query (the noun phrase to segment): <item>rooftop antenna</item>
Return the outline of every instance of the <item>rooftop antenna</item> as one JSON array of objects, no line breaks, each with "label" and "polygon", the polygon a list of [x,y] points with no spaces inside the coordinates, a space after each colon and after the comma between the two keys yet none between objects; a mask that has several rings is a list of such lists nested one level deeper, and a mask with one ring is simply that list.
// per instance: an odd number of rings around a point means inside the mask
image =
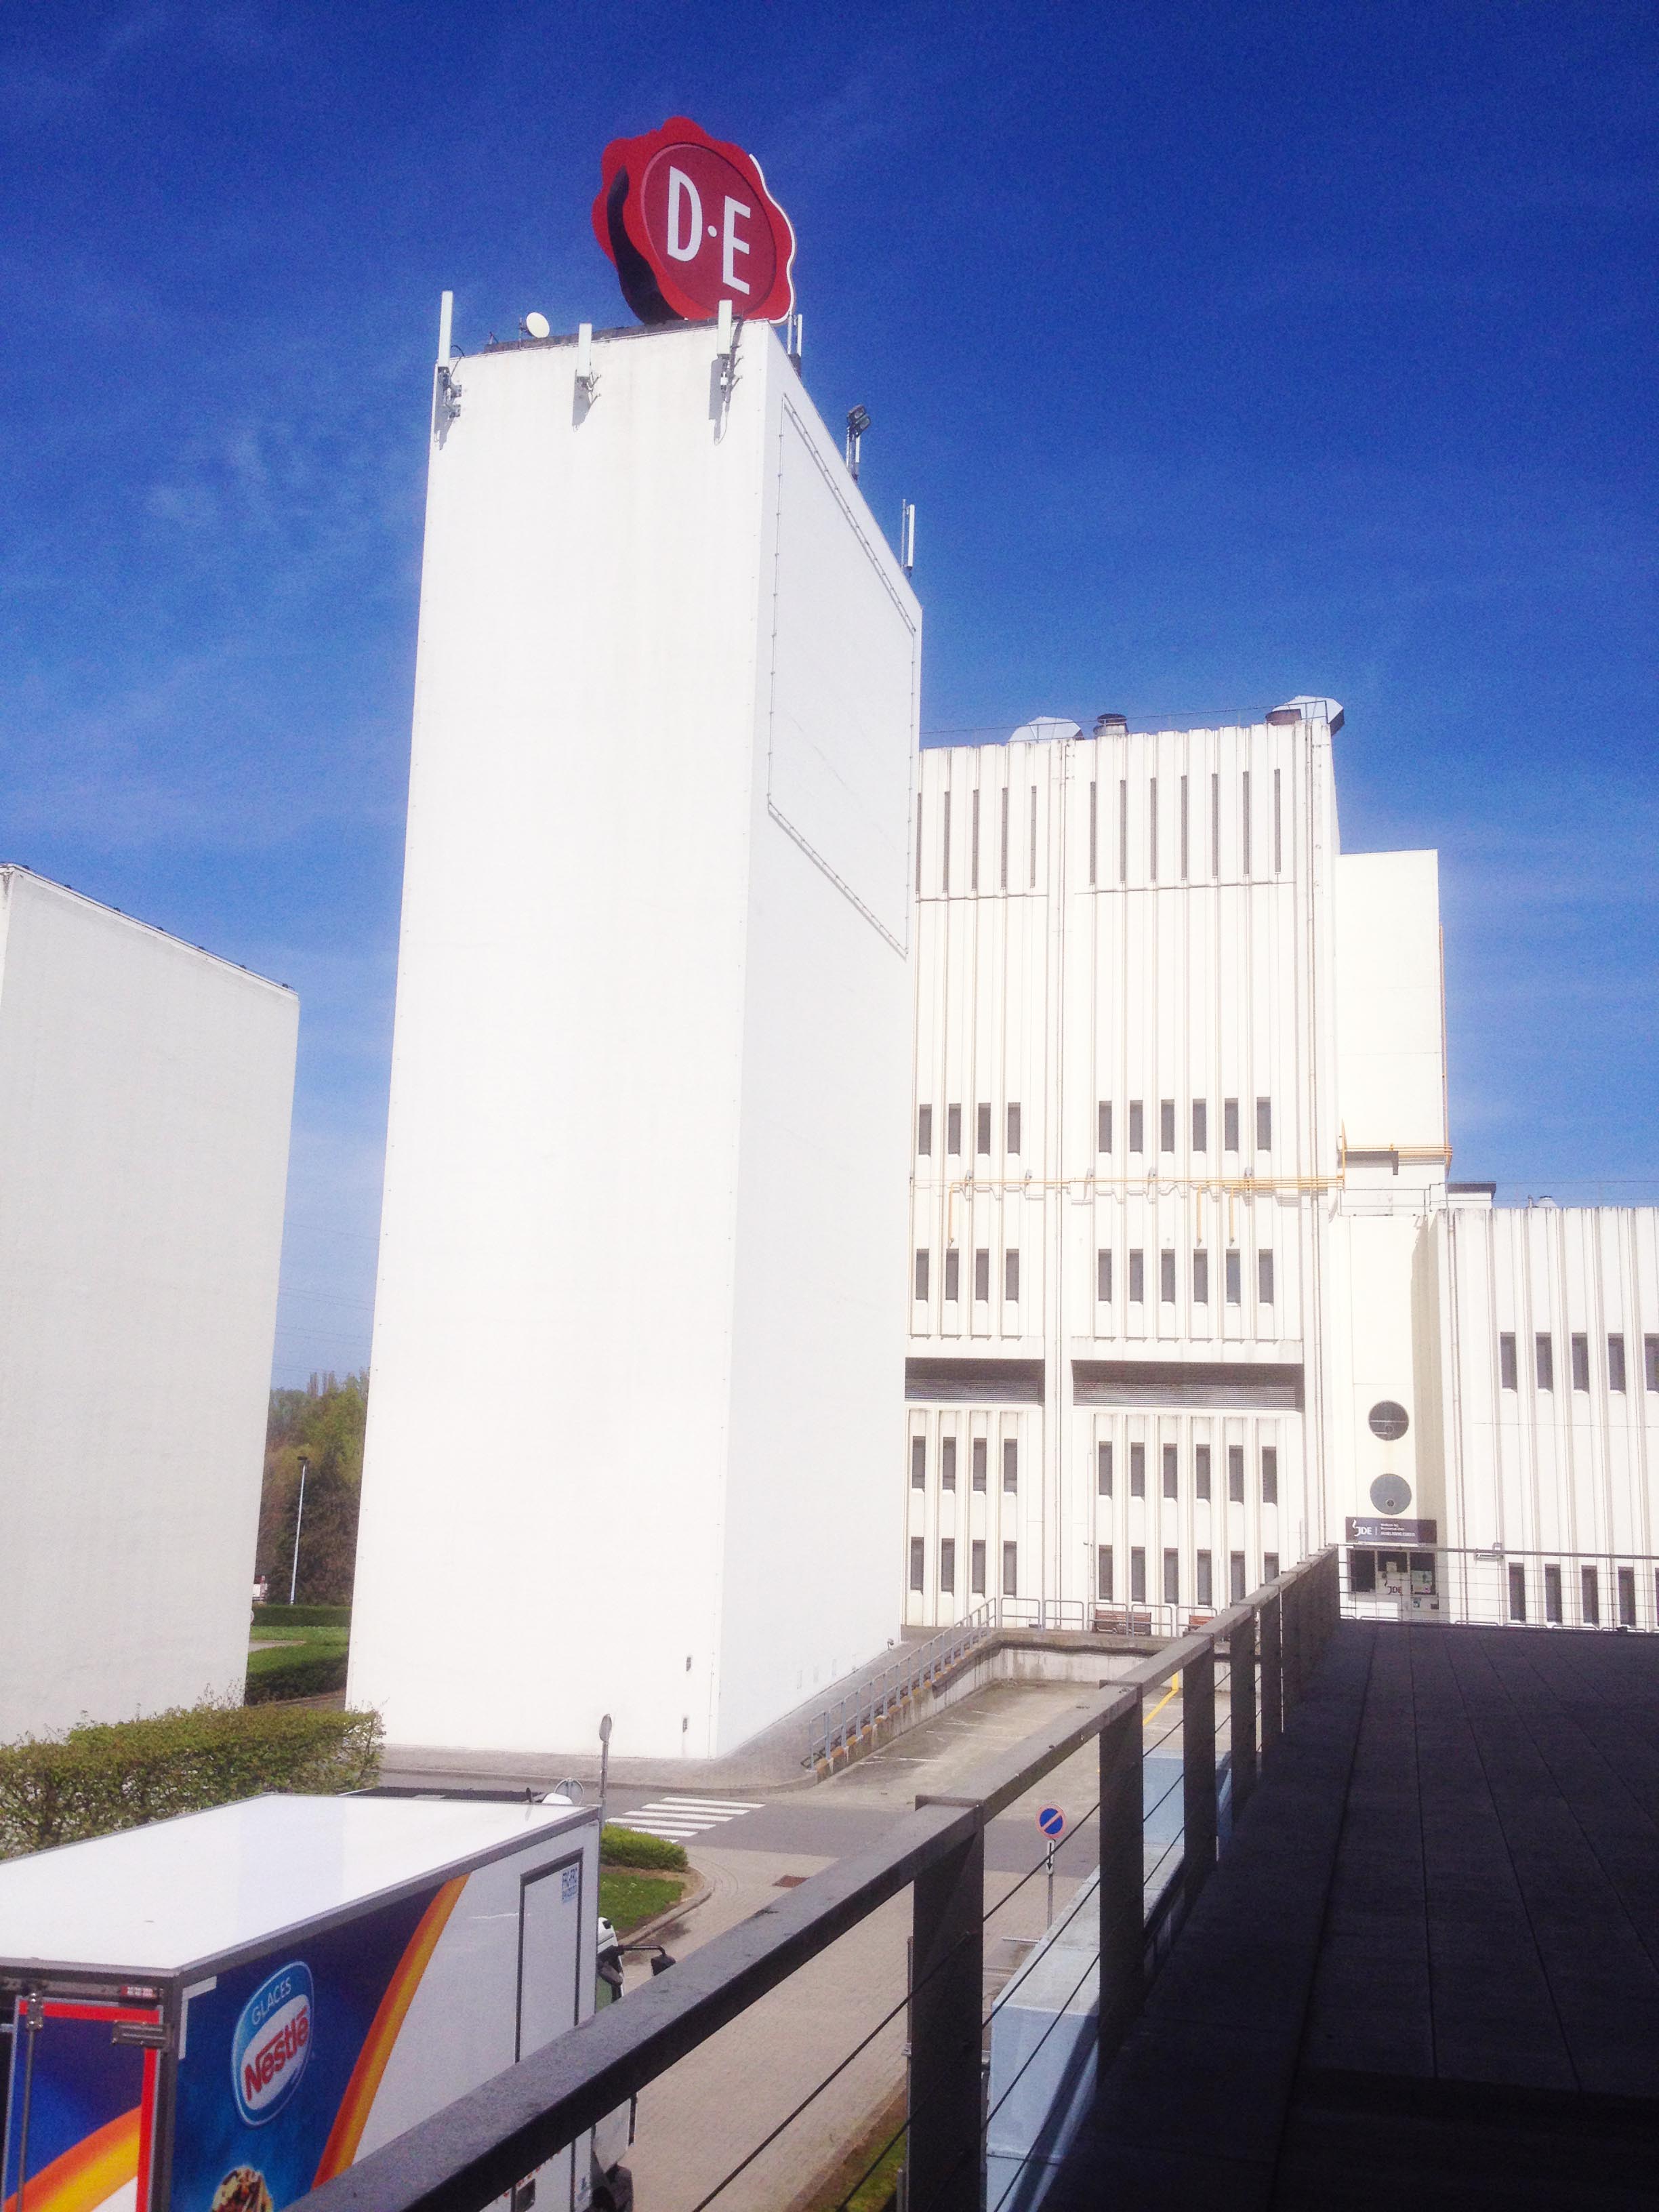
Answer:
[{"label": "rooftop antenna", "polygon": [[799,374],[801,369],[803,356],[803,316],[799,310],[793,310],[786,319],[786,351],[792,364]]},{"label": "rooftop antenna", "polygon": [[847,419],[846,464],[854,482],[858,482],[860,475],[862,436],[871,426],[871,418],[866,409],[860,404],[849,409]]},{"label": "rooftop antenna", "polygon": [[441,301],[437,362],[440,367],[447,368],[451,359],[453,292],[447,290],[441,295]]},{"label": "rooftop antenna", "polygon": [[902,500],[899,535],[899,562],[908,578],[913,574],[915,562],[915,507],[914,502]]},{"label": "rooftop antenna", "polygon": [[441,296],[438,356],[434,372],[433,430],[441,446],[449,427],[459,414],[462,387],[454,379],[452,370],[453,292],[445,290]]},{"label": "rooftop antenna", "polygon": [[718,307],[716,356],[720,365],[721,395],[729,398],[733,378],[733,361],[736,339],[732,301],[722,297]]},{"label": "rooftop antenna", "polygon": [[591,405],[596,398],[599,380],[592,367],[592,325],[589,323],[578,325],[575,381],[586,402]]}]

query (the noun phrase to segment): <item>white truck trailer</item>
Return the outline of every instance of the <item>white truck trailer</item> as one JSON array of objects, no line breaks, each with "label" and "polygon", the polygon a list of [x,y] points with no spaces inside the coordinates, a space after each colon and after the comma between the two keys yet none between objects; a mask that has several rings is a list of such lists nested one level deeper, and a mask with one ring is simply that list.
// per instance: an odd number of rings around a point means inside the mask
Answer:
[{"label": "white truck trailer", "polygon": [[[0,2200],[9,2212],[279,2212],[374,2148],[591,2015],[599,1978],[599,1810],[571,1804],[270,1796],[0,1863],[0,2012],[10,2044]],[[598,2196],[625,2207],[629,2184],[589,2135],[525,2178],[501,2203],[517,2212],[584,2212]],[[605,1997],[621,1978],[608,1957]]]}]

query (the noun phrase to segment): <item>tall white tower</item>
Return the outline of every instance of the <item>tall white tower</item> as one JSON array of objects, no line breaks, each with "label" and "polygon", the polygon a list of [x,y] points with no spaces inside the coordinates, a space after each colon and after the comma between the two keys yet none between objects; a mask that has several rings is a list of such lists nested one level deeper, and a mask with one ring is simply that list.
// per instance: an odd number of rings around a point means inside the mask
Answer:
[{"label": "tall white tower", "polygon": [[723,1753],[884,1644],[899,1619],[903,1256],[911,1014],[907,944],[921,615],[913,593],[771,330],[742,325],[726,355],[712,323],[518,343],[440,366],[431,459],[389,1133],[350,1689],[380,1707],[395,1744],[539,1751],[585,1747],[608,1710],[620,1753]]}]

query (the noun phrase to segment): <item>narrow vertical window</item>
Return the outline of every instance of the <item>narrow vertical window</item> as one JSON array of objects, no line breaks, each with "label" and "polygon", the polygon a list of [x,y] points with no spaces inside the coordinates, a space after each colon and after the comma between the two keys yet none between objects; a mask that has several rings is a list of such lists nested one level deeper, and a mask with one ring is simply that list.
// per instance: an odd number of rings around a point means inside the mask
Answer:
[{"label": "narrow vertical window", "polygon": [[1209,1298],[1208,1252],[1203,1248],[1198,1248],[1193,1253],[1193,1300],[1197,1304],[1207,1304]]},{"label": "narrow vertical window", "polygon": [[1121,780],[1119,785],[1119,861],[1118,872],[1120,884],[1127,883],[1127,875],[1128,829],[1127,781]]},{"label": "narrow vertical window", "polygon": [[1212,1451],[1209,1444],[1204,1443],[1194,1446],[1194,1496],[1198,1500],[1207,1502],[1212,1498]]},{"label": "narrow vertical window", "polygon": [[1261,1498],[1264,1504],[1277,1504],[1279,1498],[1278,1448],[1270,1445],[1261,1448]]},{"label": "narrow vertical window", "polygon": [[986,1595],[986,1542],[982,1540],[973,1540],[970,1552],[971,1595],[981,1597]]},{"label": "narrow vertical window", "polygon": [[1144,1112],[1142,1101],[1130,1101],[1128,1110],[1128,1150],[1131,1154],[1140,1154],[1144,1149]]},{"label": "narrow vertical window", "polygon": [[1144,1304],[1145,1293],[1144,1273],[1144,1253],[1139,1249],[1131,1249],[1128,1261],[1128,1299],[1131,1304]]},{"label": "narrow vertical window", "polygon": [[1619,1622],[1623,1628],[1633,1629],[1637,1626],[1635,1572],[1632,1567],[1620,1567],[1617,1571],[1617,1595]]},{"label": "narrow vertical window", "polygon": [[1196,1153],[1207,1151],[1207,1103],[1203,1098],[1192,1101],[1191,1113],[1192,1148]]},{"label": "narrow vertical window", "polygon": [[1208,1609],[1213,1606],[1212,1556],[1206,1549],[1196,1553],[1195,1566],[1194,1602],[1199,1607]]},{"label": "narrow vertical window", "polygon": [[1159,1110],[1160,1136],[1160,1152],[1172,1154],[1176,1148],[1176,1113],[1175,1102],[1171,1099],[1160,1101]]},{"label": "narrow vertical window", "polygon": [[1004,1438],[1002,1449],[1002,1488],[1005,1495],[1015,1495],[1018,1491],[1018,1449],[1017,1438],[1012,1437]]},{"label": "narrow vertical window", "polygon": [[1258,1253],[1258,1301],[1264,1305],[1274,1304],[1274,1268],[1273,1250],[1269,1249]]},{"label": "narrow vertical window", "polygon": [[976,892],[979,887],[981,793],[976,787],[972,794],[970,835],[971,838],[970,858],[970,888]]},{"label": "narrow vertical window", "polygon": [[1036,785],[1030,787],[1030,827],[1029,887],[1034,890],[1036,884],[1038,798]]},{"label": "narrow vertical window", "polygon": [[1004,1596],[1013,1597],[1018,1595],[1018,1547],[1015,1541],[1005,1541],[1002,1547],[1002,1577],[1001,1592]]},{"label": "narrow vertical window", "polygon": [[1252,872],[1251,838],[1251,781],[1249,771],[1245,770],[1242,779],[1241,842],[1241,874],[1245,880],[1249,880]]},{"label": "narrow vertical window", "polygon": [[1091,781],[1089,788],[1089,880],[1091,885],[1097,882],[1098,809],[1097,802],[1098,788],[1097,781]]},{"label": "narrow vertical window", "polygon": [[947,1153],[951,1156],[959,1156],[962,1149],[962,1110],[959,1104],[947,1105],[946,1116],[946,1141]]},{"label": "narrow vertical window", "polygon": [[1571,1337],[1571,1351],[1572,1389],[1588,1393],[1589,1388],[1589,1363],[1588,1334],[1575,1332]]},{"label": "narrow vertical window", "polygon": [[1134,1547],[1130,1551],[1130,1599],[1132,1603],[1145,1603],[1146,1595],[1146,1553],[1143,1547]]},{"label": "narrow vertical window", "polygon": [[1282,818],[1281,799],[1281,771],[1276,767],[1273,772],[1273,869],[1276,876],[1282,872]]},{"label": "narrow vertical window", "polygon": [[1501,1333],[1498,1340],[1500,1378],[1500,1388],[1508,1390],[1516,1390],[1518,1387],[1516,1340],[1514,1333]]},{"label": "narrow vertical window", "polygon": [[989,1302],[990,1254],[988,1248],[981,1248],[975,1251],[975,1281],[974,1294],[976,1301]]},{"label": "narrow vertical window", "polygon": [[1239,1149],[1239,1103],[1237,1098],[1224,1099],[1224,1151],[1237,1153]]},{"label": "narrow vertical window", "polygon": [[941,840],[941,890],[948,896],[951,888],[950,851],[951,795],[948,791],[943,795]]},{"label": "narrow vertical window", "polygon": [[1009,1154],[1018,1156],[1022,1149],[1021,1108],[1018,1102],[1007,1104],[1006,1115],[1006,1150]]},{"label": "narrow vertical window", "polygon": [[1097,1590],[1098,1601],[1109,1604],[1114,1599],[1114,1567],[1113,1549],[1110,1545],[1098,1545],[1097,1548]]},{"label": "narrow vertical window", "polygon": [[1109,1441],[1098,1443],[1097,1449],[1097,1495],[1110,1498],[1113,1494],[1114,1476],[1113,1446]]},{"label": "narrow vertical window", "polygon": [[957,1303],[959,1297],[960,1252],[956,1247],[949,1247],[945,1255],[944,1296],[946,1303]]},{"label": "narrow vertical window", "polygon": [[1016,1249],[1005,1252],[1005,1299],[1011,1304],[1018,1304],[1019,1300],[1019,1252]]},{"label": "narrow vertical window", "polygon": [[1149,811],[1148,837],[1149,880],[1155,884],[1158,879],[1158,779],[1154,776],[1149,779]]},{"label": "narrow vertical window", "polygon": [[1277,1580],[1279,1571],[1279,1555],[1274,1552],[1263,1552],[1263,1582],[1269,1583]]},{"label": "narrow vertical window", "polygon": [[983,1437],[976,1437],[972,1440],[971,1453],[971,1480],[973,1492],[985,1493],[988,1488],[988,1439]]},{"label": "narrow vertical window", "polygon": [[1659,1392],[1659,1335],[1644,1335],[1644,1384],[1648,1390]]},{"label": "narrow vertical window", "polygon": [[925,1542],[922,1537],[911,1538],[909,1561],[909,1588],[912,1592],[919,1593],[923,1590],[925,1580]]},{"label": "narrow vertical window", "polygon": [[981,1157],[989,1157],[992,1148],[992,1109],[988,1103],[981,1103],[976,1108],[976,1153]]},{"label": "narrow vertical window", "polygon": [[1244,1500],[1244,1456],[1243,1445],[1229,1444],[1228,1449],[1228,1494],[1230,1503],[1243,1504]]},{"label": "narrow vertical window", "polygon": [[1179,1560],[1177,1550],[1166,1547],[1163,1556],[1163,1599],[1165,1605],[1174,1606],[1179,1604]]},{"label": "narrow vertical window", "polygon": [[1272,1105],[1270,1098],[1258,1097],[1255,1103],[1255,1139],[1257,1150],[1271,1151],[1273,1143],[1273,1125]]},{"label": "narrow vertical window", "polygon": [[1180,868],[1182,880],[1188,880],[1189,876],[1188,817],[1188,779],[1184,774],[1180,780],[1179,804],[1180,807]]},{"label": "narrow vertical window", "polygon": [[1559,1625],[1562,1620],[1562,1594],[1561,1571],[1559,1565],[1547,1565],[1544,1569],[1545,1618],[1547,1623]]},{"label": "narrow vertical window", "polygon": [[1230,1306],[1240,1306],[1242,1303],[1242,1257],[1237,1249],[1231,1249],[1226,1252],[1224,1260],[1225,1303]]},{"label": "narrow vertical window", "polygon": [[1129,1449],[1130,1474],[1130,1495],[1132,1498],[1146,1497],[1146,1455],[1144,1443],[1132,1442]]},{"label": "narrow vertical window", "polygon": [[939,1588],[941,1594],[954,1594],[955,1581],[956,1545],[954,1539],[947,1538],[940,1540],[939,1551]]},{"label": "narrow vertical window", "polygon": [[1544,1391],[1553,1391],[1553,1340],[1548,1333],[1538,1333],[1535,1337],[1535,1376],[1538,1389]]},{"label": "narrow vertical window", "polygon": [[1586,1626],[1600,1626],[1600,1606],[1598,1570],[1595,1565],[1584,1565],[1580,1569],[1582,1619]]},{"label": "narrow vertical window", "polygon": [[942,1491],[954,1492],[957,1486],[957,1439],[953,1437],[946,1437],[940,1441],[940,1473]]},{"label": "narrow vertical window", "polygon": [[1165,1444],[1162,1449],[1162,1494],[1165,1499],[1176,1499],[1178,1495],[1178,1473],[1177,1448],[1173,1444]]},{"label": "narrow vertical window", "polygon": [[1110,1304],[1112,1297],[1112,1254],[1110,1249],[1100,1249],[1097,1255],[1097,1298],[1098,1303]]},{"label": "narrow vertical window", "polygon": [[1608,1387],[1610,1392],[1622,1394],[1626,1390],[1625,1340],[1621,1334],[1609,1334],[1607,1343]]},{"label": "narrow vertical window", "polygon": [[915,1282],[914,1296],[916,1301],[926,1302],[929,1294],[929,1251],[925,1249],[916,1249],[915,1255]]},{"label": "narrow vertical window", "polygon": [[1100,1101],[1097,1104],[1097,1153],[1109,1155],[1113,1149],[1112,1105],[1111,1101]]},{"label": "narrow vertical window", "polygon": [[931,1105],[922,1105],[918,1108],[917,1126],[917,1152],[919,1156],[932,1156],[933,1111]]},{"label": "narrow vertical window", "polygon": [[1510,1562],[1507,1568],[1509,1618],[1514,1621],[1524,1623],[1527,1618],[1526,1578],[1524,1564]]},{"label": "narrow vertical window", "polygon": [[1211,870],[1213,879],[1220,877],[1220,826],[1219,779],[1218,775],[1212,774],[1211,779]]},{"label": "narrow vertical window", "polygon": [[1165,1249],[1159,1254],[1160,1284],[1160,1303],[1172,1305],[1176,1298],[1176,1256],[1173,1251]]},{"label": "narrow vertical window", "polygon": [[1245,1555],[1241,1552],[1232,1552],[1229,1558],[1229,1588],[1230,1601],[1235,1603],[1243,1601],[1247,1594]]},{"label": "narrow vertical window", "polygon": [[925,1436],[914,1436],[911,1441],[911,1485],[914,1489],[926,1489],[926,1468],[927,1446]]},{"label": "narrow vertical window", "polygon": [[1004,891],[1009,888],[1009,835],[1010,793],[1006,786],[1000,794],[1000,886]]}]

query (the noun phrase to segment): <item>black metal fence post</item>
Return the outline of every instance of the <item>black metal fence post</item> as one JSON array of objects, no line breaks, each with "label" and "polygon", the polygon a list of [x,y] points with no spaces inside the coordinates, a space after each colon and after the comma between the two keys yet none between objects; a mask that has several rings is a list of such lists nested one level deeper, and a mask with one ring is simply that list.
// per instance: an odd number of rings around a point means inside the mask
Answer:
[{"label": "black metal fence post", "polygon": [[1190,1910],[1215,1863],[1218,1827],[1218,1801],[1215,1748],[1215,1654],[1212,1642],[1199,1655],[1188,1660],[1182,1670],[1183,1784],[1182,1882],[1186,1908]]},{"label": "black metal fence post", "polygon": [[907,2156],[907,2203],[924,2212],[981,2212],[982,2149],[981,2026],[984,1886],[983,1829],[976,1827],[971,1838],[934,1866],[919,1874],[914,1882],[909,2121]]},{"label": "black metal fence post", "polygon": [[1278,1742],[1282,1727],[1281,1605],[1278,1594],[1264,1600],[1258,1614],[1259,1679],[1261,1753],[1264,1763]]},{"label": "black metal fence post", "polygon": [[1099,1874],[1100,1996],[1097,2019],[1099,2078],[1116,2053],[1143,2001],[1145,1982],[1143,1698],[1137,1690],[1121,1713],[1106,1723],[1099,1735]]},{"label": "black metal fence post", "polygon": [[1254,1789],[1258,1771],[1257,1738],[1256,1622],[1251,1613],[1231,1630],[1228,1641],[1230,1668],[1231,1755],[1232,1819],[1236,1824]]}]

